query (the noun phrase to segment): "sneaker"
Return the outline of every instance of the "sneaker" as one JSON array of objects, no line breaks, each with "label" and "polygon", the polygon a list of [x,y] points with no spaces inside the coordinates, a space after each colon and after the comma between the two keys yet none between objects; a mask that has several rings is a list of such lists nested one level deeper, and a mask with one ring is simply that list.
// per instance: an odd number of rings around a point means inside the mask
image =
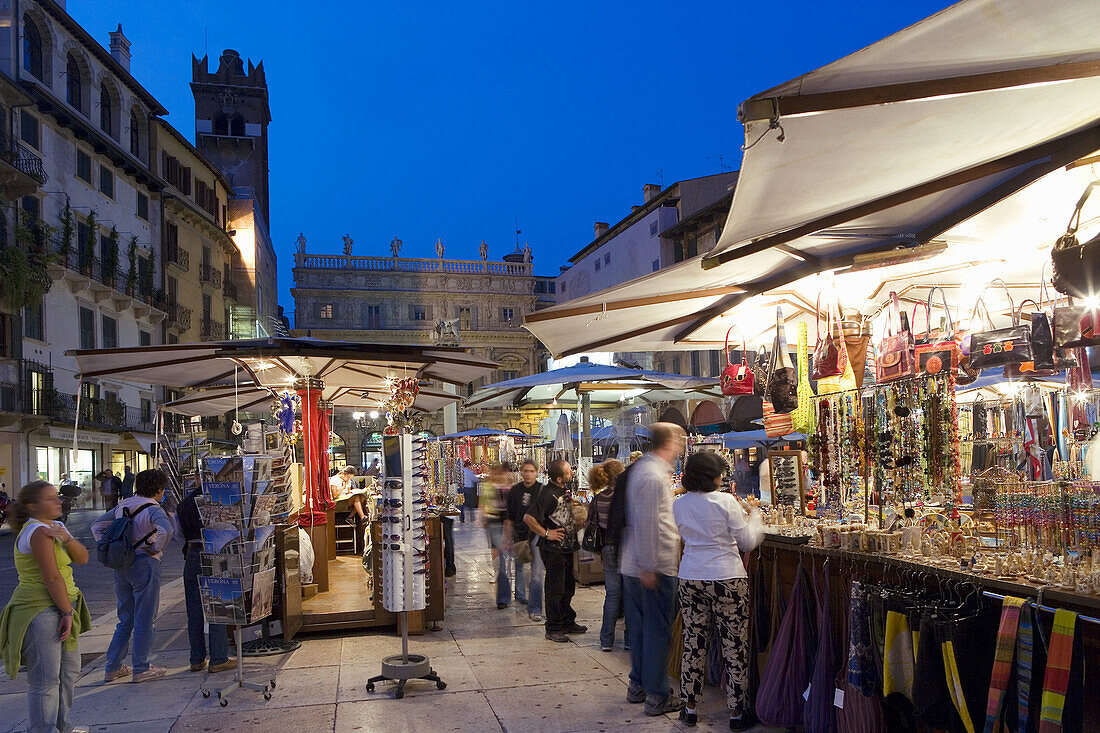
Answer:
[{"label": "sneaker", "polygon": [[457,575],[457,570],[453,567],[449,568],[446,568],[444,573],[445,577],[453,577]]},{"label": "sneaker", "polygon": [[685,708],[679,712],[679,719],[685,726],[692,727],[696,726],[698,718],[696,712],[690,712]]},{"label": "sneaker", "polygon": [[546,621],[543,615],[539,613],[529,613],[529,619],[535,622],[542,623]]},{"label": "sneaker", "polygon": [[663,698],[657,698],[653,696],[647,696],[645,703],[644,712],[647,716],[656,716],[679,711],[684,707],[684,702],[676,695],[671,693]]},{"label": "sneaker", "polygon": [[133,683],[140,683],[164,677],[167,673],[168,670],[164,668],[154,666],[150,666],[145,672],[139,673],[134,675],[131,681]]},{"label": "sneaker", "polygon": [[202,662],[196,663],[192,663],[189,668],[191,673],[200,672],[206,669],[207,663],[204,659]]},{"label": "sneaker", "polygon": [[569,634],[582,634],[588,632],[588,627],[586,626],[577,624],[574,622],[568,626],[563,629],[564,633]]},{"label": "sneaker", "polygon": [[555,632],[547,631],[545,635],[545,639],[558,643],[566,643],[569,641],[568,637],[564,634],[559,632]]},{"label": "sneaker", "polygon": [[738,732],[747,730],[754,726],[755,722],[754,717],[747,715],[736,717],[731,717],[729,723],[729,730],[731,731]]},{"label": "sneaker", "polygon": [[131,675],[131,670],[127,665],[123,665],[113,672],[109,671],[105,671],[104,682],[109,683],[113,681]]},{"label": "sneaker", "polygon": [[630,683],[627,693],[627,702],[632,703],[642,703],[646,701],[646,694],[643,688],[632,683]]},{"label": "sneaker", "polygon": [[355,526],[356,524],[356,516],[353,512],[346,517],[346,522],[348,525]]},{"label": "sneaker", "polygon": [[90,727],[86,726],[74,726],[69,729],[71,733],[90,733]]},{"label": "sneaker", "polygon": [[604,652],[611,652],[612,650],[612,646],[608,645],[601,645],[601,651]]},{"label": "sneaker", "polygon": [[236,669],[236,659],[227,659],[226,661],[219,663],[209,665],[208,672],[212,674],[224,671],[232,670]]},{"label": "sneaker", "polygon": [[498,602],[496,605],[497,609],[500,610],[507,608],[509,605],[508,603]]}]

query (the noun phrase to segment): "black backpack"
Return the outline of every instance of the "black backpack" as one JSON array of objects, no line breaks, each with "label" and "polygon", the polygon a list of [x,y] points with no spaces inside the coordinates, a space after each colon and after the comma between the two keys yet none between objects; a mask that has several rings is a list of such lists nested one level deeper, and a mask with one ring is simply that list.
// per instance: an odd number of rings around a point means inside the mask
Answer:
[{"label": "black backpack", "polygon": [[603,544],[620,546],[627,522],[626,489],[629,477],[637,461],[629,466],[616,478],[615,489],[610,501],[608,512],[607,527],[602,536]]}]

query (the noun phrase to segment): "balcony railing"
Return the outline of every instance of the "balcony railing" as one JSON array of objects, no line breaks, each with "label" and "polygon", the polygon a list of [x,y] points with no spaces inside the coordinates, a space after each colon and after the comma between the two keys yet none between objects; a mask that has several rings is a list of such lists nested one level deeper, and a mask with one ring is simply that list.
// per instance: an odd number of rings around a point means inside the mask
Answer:
[{"label": "balcony railing", "polygon": [[189,271],[190,268],[188,251],[182,248],[177,245],[168,245],[166,260],[168,264],[174,265],[185,271]]},{"label": "balcony railing", "polygon": [[57,258],[56,262],[73,271],[95,279],[100,282],[157,308],[164,308],[164,293],[152,287],[152,283],[148,280],[144,281],[135,273],[134,283],[127,283],[129,272],[124,269],[121,262],[116,262],[114,267],[107,266],[101,258],[89,257],[83,247],[73,241],[67,248],[59,236],[53,236],[50,241],[50,248]]},{"label": "balcony railing", "polygon": [[336,255],[315,255],[299,253],[295,255],[295,266],[299,268],[332,270],[343,269],[370,271],[421,273],[476,274],[523,276],[530,276],[532,272],[532,263],[520,263],[417,258],[340,256]]},{"label": "balcony railing", "polygon": [[223,296],[227,299],[238,301],[238,291],[236,283],[230,278],[225,278],[223,284]]},{"label": "balcony railing", "polygon": [[222,287],[222,271],[204,262],[200,267],[199,278],[201,282],[209,284],[216,288]]},{"label": "balcony railing", "polygon": [[42,159],[17,140],[0,132],[0,158],[40,184],[45,184],[48,179],[43,167]]},{"label": "balcony railing", "polygon": [[224,339],[224,325],[210,318],[202,318],[201,323],[200,334],[203,341],[219,341]]},{"label": "balcony railing", "polygon": [[190,329],[192,312],[191,309],[187,308],[176,303],[169,303],[167,306],[168,322],[168,326],[183,331]]},{"label": "balcony railing", "polygon": [[[140,408],[128,406],[120,401],[97,398],[80,397],[80,424],[91,427],[133,430],[144,432],[155,432],[154,417],[151,411],[144,411]],[[48,416],[64,422],[73,422],[76,412],[77,399],[75,395],[52,392],[39,402]]]}]

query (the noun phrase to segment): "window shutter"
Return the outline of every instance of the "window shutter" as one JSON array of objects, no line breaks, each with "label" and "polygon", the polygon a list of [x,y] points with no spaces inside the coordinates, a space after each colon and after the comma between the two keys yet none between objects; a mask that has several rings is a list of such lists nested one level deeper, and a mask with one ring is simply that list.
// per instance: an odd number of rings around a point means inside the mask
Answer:
[{"label": "window shutter", "polygon": [[408,307],[408,320],[413,322],[415,315],[415,307],[411,303]]}]

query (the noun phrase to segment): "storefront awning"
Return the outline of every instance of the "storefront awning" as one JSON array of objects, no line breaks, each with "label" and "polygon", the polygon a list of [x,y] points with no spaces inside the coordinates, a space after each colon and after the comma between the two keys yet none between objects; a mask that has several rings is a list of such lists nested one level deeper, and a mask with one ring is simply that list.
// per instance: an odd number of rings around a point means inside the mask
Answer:
[{"label": "storefront awning", "polygon": [[[524,325],[558,356],[594,350],[637,351],[715,348],[733,322],[746,326],[750,346],[774,321],[775,294],[789,286],[799,292],[800,307],[787,309],[787,316],[812,309],[820,282],[806,286],[805,279],[822,272],[861,273],[893,259],[894,270],[881,273],[906,289],[917,276],[922,283],[973,290],[973,262],[1029,262],[1031,293],[1037,285],[1044,252],[1062,232],[1084,185],[1100,174],[1094,154],[1100,149],[1100,51],[1090,30],[1100,24],[1100,5],[1094,3],[967,0],[859,52],[748,100],[742,107],[747,149],[728,221],[714,251],[627,283],[529,315]],[[883,299],[876,282],[855,293],[840,287],[842,300]],[[745,310],[756,309],[762,317],[741,318]]]},{"label": "storefront awning", "polygon": [[130,434],[134,440],[140,447],[143,452],[149,455],[153,455],[153,447],[157,438],[154,434],[141,432],[131,432]]}]

